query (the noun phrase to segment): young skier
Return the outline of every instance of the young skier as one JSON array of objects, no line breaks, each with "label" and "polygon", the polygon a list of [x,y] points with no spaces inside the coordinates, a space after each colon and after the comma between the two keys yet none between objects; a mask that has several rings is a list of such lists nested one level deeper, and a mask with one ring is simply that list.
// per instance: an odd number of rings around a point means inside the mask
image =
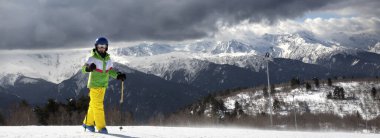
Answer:
[{"label": "young skier", "polygon": [[87,86],[90,92],[89,93],[90,99],[88,111],[82,126],[92,132],[95,132],[95,126],[99,133],[107,134],[108,132],[106,128],[106,125],[104,111],[104,107],[103,103],[106,90],[108,86],[108,81],[110,76],[119,80],[124,81],[127,75],[117,72],[113,68],[113,64],[109,54],[106,52],[108,49],[108,40],[104,37],[99,37],[95,42],[95,48],[91,51],[91,55],[85,64],[82,68],[82,73],[89,73],[88,83]]}]

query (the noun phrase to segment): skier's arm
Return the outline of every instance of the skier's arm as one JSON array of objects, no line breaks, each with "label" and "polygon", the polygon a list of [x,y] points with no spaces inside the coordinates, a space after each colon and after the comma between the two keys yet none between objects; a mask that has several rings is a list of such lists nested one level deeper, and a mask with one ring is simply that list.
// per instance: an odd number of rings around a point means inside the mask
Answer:
[{"label": "skier's arm", "polygon": [[96,66],[93,62],[91,56],[87,61],[82,67],[82,73],[87,73],[92,72],[95,68],[96,70]]},{"label": "skier's arm", "polygon": [[110,72],[109,73],[112,78],[117,79],[123,81],[126,79],[126,75],[123,73],[117,71],[113,69],[112,69],[108,71]]},{"label": "skier's arm", "polygon": [[88,64],[86,64],[82,66],[82,73],[88,73],[86,70],[86,69],[88,66]]},{"label": "skier's arm", "polygon": [[87,63],[82,67],[82,71],[83,73],[87,73],[91,72],[96,69],[96,65],[93,63],[92,62],[89,66]]},{"label": "skier's arm", "polygon": [[113,68],[113,64],[112,60],[110,60],[111,68],[109,71],[110,76],[115,79],[117,79],[123,81],[125,80],[126,76],[126,75],[122,73],[117,71],[114,69]]},{"label": "skier's arm", "polygon": [[118,74],[118,72],[116,70],[112,69],[108,71],[110,72],[109,73],[112,78],[116,79]]},{"label": "skier's arm", "polygon": [[118,70],[117,72],[113,67],[113,62],[111,58],[110,61],[109,61],[111,65],[109,66],[111,67],[109,71],[109,75],[113,78],[116,79],[118,74]]}]

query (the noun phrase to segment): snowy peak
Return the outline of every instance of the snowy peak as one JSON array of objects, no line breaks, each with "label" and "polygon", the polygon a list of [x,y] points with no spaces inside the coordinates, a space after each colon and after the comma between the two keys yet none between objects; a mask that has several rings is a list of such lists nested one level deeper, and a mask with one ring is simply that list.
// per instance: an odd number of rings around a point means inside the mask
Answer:
[{"label": "snowy peak", "polygon": [[168,62],[154,63],[150,65],[153,67],[148,69],[147,73],[154,74],[163,78],[167,80],[171,80],[173,77],[173,73],[177,71],[185,71],[185,74],[183,74],[187,77],[184,79],[188,82],[192,81],[197,75],[200,71],[207,68],[209,64],[209,62],[200,60],[198,59],[176,59]]},{"label": "snowy peak", "polygon": [[167,44],[150,43],[144,43],[134,46],[129,47],[112,49],[111,51],[115,53],[120,56],[132,56],[137,57],[150,56],[162,54],[165,54],[173,52],[189,52],[193,54],[204,53],[213,54],[211,55],[226,53],[248,53],[255,50],[250,45],[240,42],[236,40],[224,41],[210,41],[204,40],[206,41],[202,41],[185,44],[175,45],[175,46]]},{"label": "snowy peak", "polygon": [[21,77],[21,74],[6,74],[2,73],[1,75],[0,73],[0,85],[1,87],[5,87],[14,85],[15,81],[17,80],[20,75]]},{"label": "snowy peak", "polygon": [[369,51],[375,53],[380,54],[380,42],[377,43],[377,44],[372,47],[369,48]]},{"label": "snowy peak", "polygon": [[315,64],[318,59],[324,58],[328,58],[333,54],[346,51],[348,49],[333,43],[320,40],[310,33],[306,32],[298,32],[300,33],[291,34],[269,35],[271,34],[264,35],[264,39],[270,42],[274,45],[273,50],[273,56],[278,57],[292,59],[303,61],[302,62]]},{"label": "snowy peak", "polygon": [[211,53],[213,54],[230,53],[248,53],[252,51],[254,51],[251,46],[248,45],[237,41],[236,40],[232,40],[230,41],[225,41],[217,42],[215,47],[212,49]]},{"label": "snowy peak", "polygon": [[154,43],[150,44],[146,43],[143,43],[136,46],[124,48],[119,48],[111,50],[112,51],[114,51],[117,55],[130,56],[140,57],[143,56],[149,56],[161,54],[169,53],[174,51],[173,47],[169,45],[165,44],[160,44]]}]

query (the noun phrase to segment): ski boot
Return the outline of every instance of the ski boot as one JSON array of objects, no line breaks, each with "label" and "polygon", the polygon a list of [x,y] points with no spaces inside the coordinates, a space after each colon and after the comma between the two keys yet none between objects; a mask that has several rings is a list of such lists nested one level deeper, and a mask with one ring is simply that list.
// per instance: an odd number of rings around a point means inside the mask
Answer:
[{"label": "ski boot", "polygon": [[103,128],[97,132],[104,134],[108,134],[108,132],[106,128]]},{"label": "ski boot", "polygon": [[92,132],[95,132],[95,130],[94,126],[89,126],[85,124],[81,125],[86,129],[87,129]]}]

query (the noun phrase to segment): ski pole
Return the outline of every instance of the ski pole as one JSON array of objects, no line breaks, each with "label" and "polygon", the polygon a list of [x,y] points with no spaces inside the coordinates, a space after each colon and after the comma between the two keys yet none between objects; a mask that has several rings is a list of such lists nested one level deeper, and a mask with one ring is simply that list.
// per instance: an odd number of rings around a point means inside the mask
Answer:
[{"label": "ski pole", "polygon": [[[84,131],[86,132],[87,125],[87,121],[88,113],[88,109],[90,105],[90,103],[87,107],[85,118],[85,123],[86,127],[85,125],[84,129],[85,127]],[[89,90],[89,92],[90,92],[90,91]],[[90,94],[89,93],[89,95],[90,95]]]},{"label": "ski pole", "polygon": [[[121,91],[120,106],[120,110],[119,108],[120,112],[120,118],[121,124],[122,122],[123,124],[122,120],[123,122],[122,114],[122,110],[123,96],[124,82],[123,80],[122,82],[121,87]],[[123,130],[122,123],[119,129],[120,129],[121,132],[122,128]]]},{"label": "ski pole", "polygon": [[124,81],[122,81],[121,88],[121,93],[120,104],[124,103],[123,102],[123,91],[124,87],[123,84],[124,86]]},{"label": "ski pole", "polygon": [[86,112],[85,121],[85,122],[86,127],[85,125],[84,130],[86,133],[87,123],[87,114]]}]

